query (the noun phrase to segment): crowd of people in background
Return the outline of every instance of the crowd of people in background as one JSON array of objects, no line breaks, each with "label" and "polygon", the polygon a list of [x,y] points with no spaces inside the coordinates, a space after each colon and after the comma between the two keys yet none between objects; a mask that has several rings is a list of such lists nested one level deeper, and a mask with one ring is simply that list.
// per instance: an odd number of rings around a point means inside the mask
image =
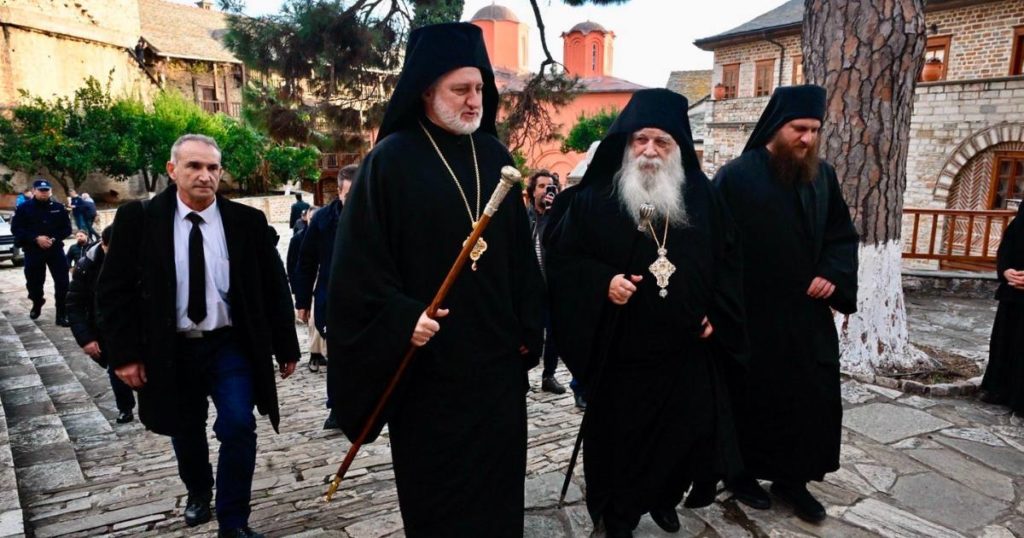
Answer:
[{"label": "crowd of people in background", "polygon": [[[294,322],[308,324],[310,373],[325,370],[326,429],[373,440],[388,425],[401,513],[406,536],[519,536],[523,534],[527,371],[543,361],[539,391],[559,395],[567,391],[555,376],[560,357],[572,374],[573,401],[585,414],[581,427],[588,510],[596,526],[610,537],[628,537],[646,513],[667,533],[680,530],[676,506],[701,507],[714,502],[720,481],[740,503],[766,510],[778,498],[811,524],[826,519],[826,509],[806,487],[839,468],[842,411],[838,341],[832,312],[853,313],[857,305],[857,236],[832,165],[818,159],[818,133],[825,115],[825,89],[810,85],[776,88],[742,154],[708,179],[695,152],[684,97],[666,90],[638,90],[608,130],[579,185],[568,187],[546,169],[529,174],[522,195],[504,200],[440,310],[427,308],[466,238],[482,220],[482,204],[513,159],[496,135],[497,89],[479,29],[471,24],[442,24],[413,30],[400,79],[382,121],[377,145],[362,161],[339,169],[335,199],[317,209],[296,192],[287,223],[292,232],[284,261],[276,250],[277,234],[263,213],[216,194],[223,171],[221,150],[212,138],[186,133],[174,143],[166,168],[172,185],[150,200],[122,205],[111,227],[95,232],[96,207],[89,195],[69,191],[67,206],[53,199],[50,181],[38,178],[20,198],[11,228],[25,254],[25,275],[32,320],[40,317],[47,269],[53,279],[57,324],[70,328],[81,349],[108,373],[122,425],[138,417],[150,431],[169,436],[188,495],[183,518],[190,527],[212,520],[214,501],[220,537],[261,537],[248,525],[250,493],[256,458],[255,408],[277,428],[280,417],[273,367],[287,379],[301,356]],[[1024,276],[1018,219],[1010,226],[999,250],[999,306],[984,397],[1024,413],[1024,363],[1020,359]],[[406,349],[418,354],[397,398],[374,424],[370,413]],[[214,428],[221,452],[214,481],[205,426],[211,398],[218,412]],[[76,241],[64,253],[74,220]]]}]

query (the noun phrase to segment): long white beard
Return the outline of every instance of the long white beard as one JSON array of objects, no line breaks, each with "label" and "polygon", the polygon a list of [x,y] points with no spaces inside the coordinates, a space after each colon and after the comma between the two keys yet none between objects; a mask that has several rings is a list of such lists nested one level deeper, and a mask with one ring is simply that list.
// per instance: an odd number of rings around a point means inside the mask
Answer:
[{"label": "long white beard", "polygon": [[482,118],[482,112],[476,116],[475,120],[468,122],[462,120],[460,116],[460,110],[449,107],[446,103],[435,94],[431,104],[433,110],[445,129],[460,135],[467,135],[476,131],[480,126]]},{"label": "long white beard", "polygon": [[[689,222],[683,198],[683,187],[685,183],[685,174],[682,167],[680,150],[676,146],[664,161],[659,158],[650,159],[644,156],[634,157],[628,145],[623,159],[623,166],[614,176],[615,185],[620,201],[629,214],[639,223],[640,207],[645,204],[651,204],[655,207],[656,215],[669,220],[670,224],[677,226],[686,226]],[[645,169],[640,166],[653,165],[653,170]]]}]

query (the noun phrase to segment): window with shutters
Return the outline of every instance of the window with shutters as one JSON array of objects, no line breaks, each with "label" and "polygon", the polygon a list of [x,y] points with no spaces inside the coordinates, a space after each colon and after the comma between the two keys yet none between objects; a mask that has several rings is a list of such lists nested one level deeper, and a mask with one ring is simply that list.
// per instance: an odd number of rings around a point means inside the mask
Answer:
[{"label": "window with shutters", "polygon": [[927,38],[925,53],[925,62],[937,60],[942,64],[940,75],[938,80],[945,80],[948,69],[949,61],[949,52],[951,36],[932,36]]},{"label": "window with shutters", "polygon": [[754,96],[766,96],[770,95],[773,89],[775,61],[774,59],[757,61],[755,65],[755,87]]},{"label": "window with shutters", "polygon": [[793,57],[792,62],[792,70],[791,85],[801,85],[805,83],[802,56],[798,55]]},{"label": "window with shutters", "polygon": [[1024,75],[1024,26],[1019,26],[1014,28],[1014,34],[1013,49],[1010,73],[1011,76],[1016,75]]},{"label": "window with shutters", "polygon": [[739,70],[740,64],[722,65],[722,85],[725,87],[724,98],[727,99],[737,98],[738,94]]},{"label": "window with shutters", "polygon": [[1008,200],[1019,200],[1024,197],[1024,152],[1000,152],[995,154],[992,177],[992,181],[989,192],[989,209],[1006,209]]}]

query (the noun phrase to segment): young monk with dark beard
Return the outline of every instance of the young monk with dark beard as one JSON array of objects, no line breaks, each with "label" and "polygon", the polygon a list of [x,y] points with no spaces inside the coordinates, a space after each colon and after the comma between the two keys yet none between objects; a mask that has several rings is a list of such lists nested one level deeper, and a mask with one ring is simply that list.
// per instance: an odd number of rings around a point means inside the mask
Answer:
[{"label": "young monk with dark beard", "polygon": [[772,493],[793,506],[798,517],[816,523],[826,518],[825,508],[807,491],[807,483],[839,468],[842,407],[840,391],[838,338],[831,309],[847,314],[856,311],[858,239],[832,165],[817,158],[818,136],[825,110],[825,89],[814,85],[777,88],[740,157],[725,165],[715,176],[715,184],[738,227],[743,260],[744,294],[751,351],[748,369],[731,372],[730,387],[745,475],[726,483],[737,499],[754,508],[769,509],[772,501],[756,479],[772,480]]}]

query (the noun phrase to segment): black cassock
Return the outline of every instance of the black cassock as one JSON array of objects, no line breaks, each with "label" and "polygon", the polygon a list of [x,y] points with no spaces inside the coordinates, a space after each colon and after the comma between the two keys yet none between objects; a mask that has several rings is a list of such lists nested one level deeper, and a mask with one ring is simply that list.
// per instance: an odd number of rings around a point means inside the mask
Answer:
[{"label": "black cassock", "polygon": [[[609,507],[632,519],[652,509],[678,505],[691,480],[716,480],[737,466],[721,366],[746,351],[746,338],[743,334],[739,258],[735,250],[735,231],[707,178],[698,169],[688,173],[684,196],[691,226],[669,228],[666,257],[676,266],[663,299],[648,266],[657,259],[657,247],[649,231],[641,234],[632,218],[625,213],[610,182],[573,192],[555,231],[547,238],[547,271],[554,326],[564,361],[586,388],[588,397],[587,421],[584,432],[584,462],[588,509],[596,522]],[[606,297],[612,276],[625,272],[644,276],[626,307],[616,307]],[[710,340],[699,339],[705,315],[717,330]],[[595,375],[599,360],[608,360],[597,386]],[[653,222],[660,242],[664,228],[664,220]],[[622,155],[620,143],[612,154]]]},{"label": "black cassock", "polygon": [[997,399],[1003,401],[1016,413],[1024,415],[1024,291],[1010,287],[1003,274],[1008,269],[1023,270],[1024,264],[1024,221],[1021,217],[1022,206],[1002,237],[997,256],[997,274],[1000,284],[995,297],[999,302],[991,336],[989,360],[981,386]]},{"label": "black cassock", "polygon": [[[408,536],[518,536],[522,534],[526,441],[525,394],[528,388],[526,374],[541,347],[543,284],[533,251],[525,210],[519,196],[510,193],[483,235],[489,247],[473,272],[467,264],[444,304],[451,314],[440,320],[441,330],[417,353],[387,413],[399,498]],[[327,334],[331,358],[327,384],[339,422],[350,440],[356,436],[407,347],[416,321],[433,297],[471,230],[466,208],[453,181],[419,126],[389,135],[364,159],[339,224],[328,300],[346,314],[330,317]],[[458,176],[474,210],[476,191],[469,137],[452,135],[430,124],[429,129]],[[480,166],[483,205],[498,182],[501,167],[512,162],[506,150],[492,134],[473,134]],[[518,351],[525,344],[533,353],[526,359]]]},{"label": "black cassock", "polygon": [[[821,161],[818,176],[811,184],[788,186],[772,178],[767,148],[751,148],[717,172],[714,182],[738,227],[744,268],[744,293],[751,351],[748,371],[732,372],[730,389],[744,464],[752,477],[796,483],[823,479],[824,474],[838,469],[842,411],[840,387],[838,337],[831,309],[848,314],[856,310],[858,237],[832,167]],[[811,299],[805,292],[817,275],[835,284],[836,290],[828,300]]]}]

